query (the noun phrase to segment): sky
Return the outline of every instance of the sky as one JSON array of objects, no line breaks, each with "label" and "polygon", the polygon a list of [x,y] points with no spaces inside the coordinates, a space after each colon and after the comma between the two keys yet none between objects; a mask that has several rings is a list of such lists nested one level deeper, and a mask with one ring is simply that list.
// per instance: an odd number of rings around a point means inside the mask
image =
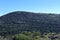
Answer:
[{"label": "sky", "polygon": [[10,12],[17,11],[26,11],[31,12],[44,13],[51,13],[60,14],[60,0],[0,0],[0,16],[3,15],[4,15]]}]

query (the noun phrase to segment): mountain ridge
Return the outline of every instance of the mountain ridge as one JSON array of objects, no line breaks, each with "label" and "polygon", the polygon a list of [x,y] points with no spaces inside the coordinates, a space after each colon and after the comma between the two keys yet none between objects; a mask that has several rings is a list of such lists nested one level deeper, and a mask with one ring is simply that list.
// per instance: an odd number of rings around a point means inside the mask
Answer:
[{"label": "mountain ridge", "polygon": [[35,13],[31,12],[19,11],[14,11],[16,12],[12,12],[7,14],[0,17],[0,27],[1,27],[0,31],[1,29],[0,34],[5,33],[4,35],[8,33],[9,34],[13,34],[20,33],[22,31],[34,31],[47,32],[58,32],[56,33],[60,32],[60,15],[58,14],[46,14],[42,13],[44,14],[40,13]]}]

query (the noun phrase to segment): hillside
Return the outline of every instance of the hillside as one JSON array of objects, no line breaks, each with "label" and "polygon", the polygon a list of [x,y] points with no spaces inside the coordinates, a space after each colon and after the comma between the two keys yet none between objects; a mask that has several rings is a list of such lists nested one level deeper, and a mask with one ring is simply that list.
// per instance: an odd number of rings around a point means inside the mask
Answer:
[{"label": "hillside", "polygon": [[20,33],[22,31],[32,31],[30,32],[34,31],[45,32],[58,32],[56,33],[60,32],[60,14],[53,14],[39,13],[28,12],[20,11],[15,11],[17,12],[12,12],[7,14],[0,17],[0,33],[1,35],[5,34],[3,35],[8,34],[13,34]]}]

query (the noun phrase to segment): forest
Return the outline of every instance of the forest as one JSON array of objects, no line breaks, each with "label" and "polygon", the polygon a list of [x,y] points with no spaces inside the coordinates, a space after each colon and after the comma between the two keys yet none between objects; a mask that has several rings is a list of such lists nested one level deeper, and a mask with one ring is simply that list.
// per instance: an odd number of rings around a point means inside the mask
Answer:
[{"label": "forest", "polygon": [[[59,34],[60,36],[60,14],[53,14],[39,13],[28,12],[22,11],[14,11],[16,12],[11,12],[5,15],[1,16],[0,17],[0,35],[2,39],[6,39],[7,40],[6,38],[8,38],[8,40],[10,39],[11,40],[55,40],[56,37],[56,40],[59,40],[60,38]],[[43,36],[43,37],[42,38],[42,36]]]}]

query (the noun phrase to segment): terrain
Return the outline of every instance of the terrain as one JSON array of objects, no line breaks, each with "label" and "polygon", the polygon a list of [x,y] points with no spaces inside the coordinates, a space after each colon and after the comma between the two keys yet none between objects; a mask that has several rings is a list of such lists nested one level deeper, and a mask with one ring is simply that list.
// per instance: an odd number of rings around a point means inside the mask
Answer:
[{"label": "terrain", "polygon": [[29,12],[23,11],[14,11],[16,12],[12,12],[5,14],[7,15],[0,16],[0,40],[44,40],[42,39],[49,40],[53,40],[50,38],[55,38],[53,39],[55,40],[55,39],[60,40],[60,14],[54,14],[40,13]]},{"label": "terrain", "polygon": [[19,33],[23,31],[30,31],[31,32],[36,31],[37,32],[38,31],[43,33],[44,32],[56,32],[56,33],[60,32],[60,14],[53,14],[39,13],[28,12],[22,11],[14,11],[16,12],[11,12],[7,14],[0,17],[0,33],[1,35],[5,34],[3,35],[8,34],[14,34]]}]

